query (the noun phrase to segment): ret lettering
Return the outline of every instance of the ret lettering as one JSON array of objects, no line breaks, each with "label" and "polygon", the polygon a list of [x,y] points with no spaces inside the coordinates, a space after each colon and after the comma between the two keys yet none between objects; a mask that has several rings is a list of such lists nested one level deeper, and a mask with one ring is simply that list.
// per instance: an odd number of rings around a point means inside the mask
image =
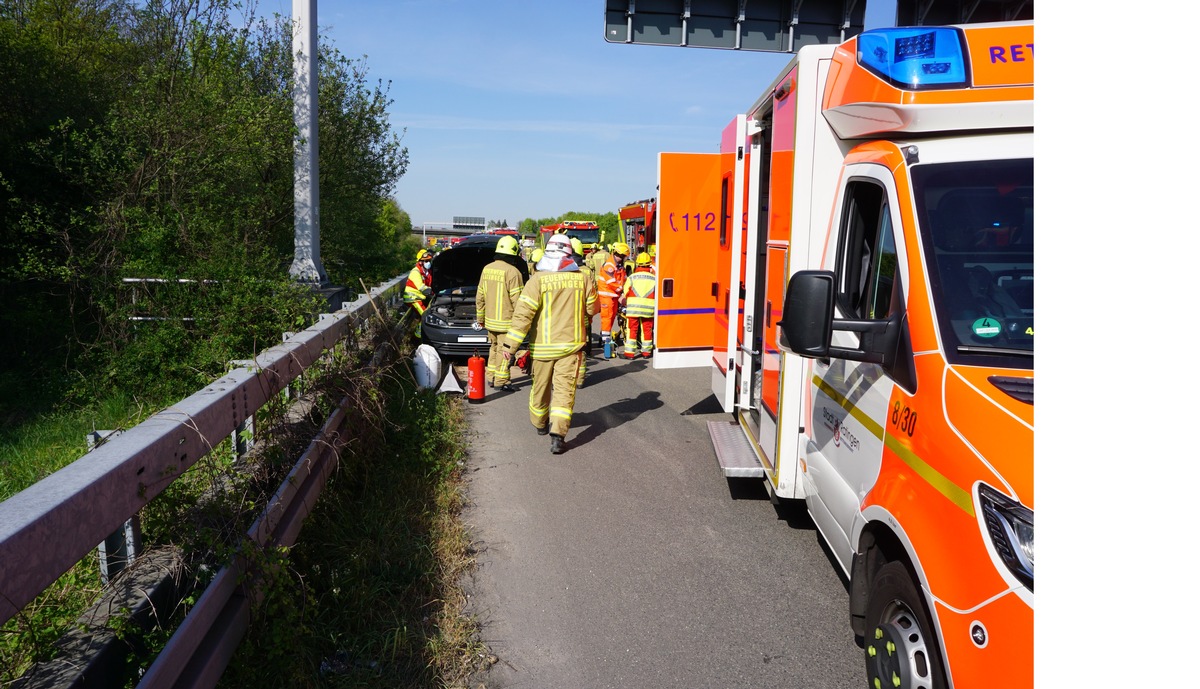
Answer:
[{"label": "ret lettering", "polygon": [[1027,61],[1033,59],[1034,49],[1034,43],[1005,46],[990,46],[988,50],[991,63],[1014,63]]}]

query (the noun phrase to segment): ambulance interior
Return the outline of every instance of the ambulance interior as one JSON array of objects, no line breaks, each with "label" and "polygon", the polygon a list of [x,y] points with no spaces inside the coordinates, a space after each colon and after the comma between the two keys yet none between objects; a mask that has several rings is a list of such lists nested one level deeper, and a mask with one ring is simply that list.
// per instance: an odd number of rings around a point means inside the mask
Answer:
[{"label": "ambulance interior", "polygon": [[1000,355],[1019,359],[1006,365],[1032,369],[1034,301],[1033,160],[1022,160],[978,161],[916,166],[912,170],[915,196],[939,326],[947,355],[955,363],[968,363],[981,355]]}]

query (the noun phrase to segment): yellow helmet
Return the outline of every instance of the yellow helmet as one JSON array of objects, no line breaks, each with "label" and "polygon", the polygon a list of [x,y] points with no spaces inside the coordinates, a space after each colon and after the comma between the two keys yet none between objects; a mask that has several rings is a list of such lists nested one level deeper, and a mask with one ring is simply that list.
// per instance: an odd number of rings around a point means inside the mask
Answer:
[{"label": "yellow helmet", "polygon": [[540,248],[536,248],[532,254],[532,261],[536,263],[541,260],[544,254],[544,250]]},{"label": "yellow helmet", "polygon": [[651,258],[648,252],[643,252],[638,255],[636,261],[636,265],[640,266],[647,265],[651,264]]},{"label": "yellow helmet", "polygon": [[628,256],[630,251],[629,246],[622,242],[617,242],[612,245],[612,252],[615,254],[619,254],[623,256]]},{"label": "yellow helmet", "polygon": [[516,256],[518,251],[518,243],[516,239],[510,236],[504,236],[497,242],[495,253]]},{"label": "yellow helmet", "polygon": [[416,257],[416,261],[419,262],[432,257],[429,251],[425,249],[418,250]]},{"label": "yellow helmet", "polygon": [[575,254],[582,256],[584,253],[584,249],[581,240],[575,237],[571,237],[570,241],[572,248]]}]

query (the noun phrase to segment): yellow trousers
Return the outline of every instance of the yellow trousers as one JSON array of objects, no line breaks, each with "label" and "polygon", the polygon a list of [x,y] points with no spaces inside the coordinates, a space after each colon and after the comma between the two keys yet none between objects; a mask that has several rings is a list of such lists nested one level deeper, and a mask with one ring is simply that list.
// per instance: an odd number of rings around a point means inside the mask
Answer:
[{"label": "yellow trousers", "polygon": [[503,358],[502,339],[505,333],[499,332],[487,331],[489,346],[489,351],[487,359],[485,378],[487,382],[499,387],[510,382],[510,363]]},{"label": "yellow trousers", "polygon": [[548,419],[550,433],[565,437],[570,427],[575,398],[576,384],[584,358],[584,353],[581,351],[553,360],[533,360],[532,365],[533,382],[530,390],[529,407],[531,424],[537,428],[545,427]]}]

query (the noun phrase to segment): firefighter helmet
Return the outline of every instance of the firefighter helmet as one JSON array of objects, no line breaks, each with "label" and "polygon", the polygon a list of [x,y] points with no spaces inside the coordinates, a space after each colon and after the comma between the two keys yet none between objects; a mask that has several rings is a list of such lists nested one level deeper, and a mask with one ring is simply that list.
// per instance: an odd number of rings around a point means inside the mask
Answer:
[{"label": "firefighter helmet", "polygon": [[651,265],[651,258],[648,252],[642,252],[637,256],[636,263],[637,266]]},{"label": "firefighter helmet", "polygon": [[510,236],[503,236],[497,243],[495,253],[516,256],[518,252],[518,243],[516,239]]}]

